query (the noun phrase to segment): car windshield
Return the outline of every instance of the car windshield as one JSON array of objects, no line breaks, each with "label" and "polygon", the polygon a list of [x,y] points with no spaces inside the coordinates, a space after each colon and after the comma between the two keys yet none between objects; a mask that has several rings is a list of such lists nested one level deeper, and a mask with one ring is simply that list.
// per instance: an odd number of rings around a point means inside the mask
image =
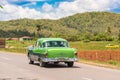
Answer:
[{"label": "car windshield", "polygon": [[68,47],[68,43],[64,41],[48,41],[44,43],[43,42],[43,47]]}]

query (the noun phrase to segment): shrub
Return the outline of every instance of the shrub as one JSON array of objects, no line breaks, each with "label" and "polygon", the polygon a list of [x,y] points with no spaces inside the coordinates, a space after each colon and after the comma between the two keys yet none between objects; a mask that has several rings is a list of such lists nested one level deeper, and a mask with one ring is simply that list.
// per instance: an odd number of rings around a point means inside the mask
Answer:
[{"label": "shrub", "polygon": [[110,60],[109,59],[108,64],[117,65],[118,62],[113,60]]}]

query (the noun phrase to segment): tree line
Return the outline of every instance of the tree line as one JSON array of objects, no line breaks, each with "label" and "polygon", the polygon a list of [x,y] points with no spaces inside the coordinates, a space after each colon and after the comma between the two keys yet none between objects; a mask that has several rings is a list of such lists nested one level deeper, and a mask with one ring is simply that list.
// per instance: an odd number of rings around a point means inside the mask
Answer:
[{"label": "tree line", "polygon": [[37,20],[29,19],[23,18],[25,19],[21,19],[6,21],[1,21],[0,24],[0,37],[15,37],[26,36],[24,35],[30,36],[35,38],[46,37],[61,37],[71,41],[83,40],[84,41],[108,41],[119,40],[120,38],[120,14],[105,12],[88,12],[86,13],[76,14],[72,16],[69,16],[65,18],[63,18],[56,20],[43,19]]}]

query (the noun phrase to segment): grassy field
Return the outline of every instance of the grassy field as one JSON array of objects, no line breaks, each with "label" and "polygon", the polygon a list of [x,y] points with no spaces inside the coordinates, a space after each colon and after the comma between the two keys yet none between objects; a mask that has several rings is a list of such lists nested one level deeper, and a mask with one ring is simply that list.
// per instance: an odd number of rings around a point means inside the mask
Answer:
[{"label": "grassy field", "polygon": [[79,50],[120,50],[120,47],[118,48],[106,48],[105,46],[109,44],[115,45],[119,45],[120,46],[120,43],[111,41],[112,42],[104,41],[99,41],[85,42],[79,41],[77,42],[70,42],[71,47],[74,47],[78,49]]},{"label": "grassy field", "polygon": [[11,52],[15,52],[22,53],[27,53],[27,50],[28,46],[36,44],[35,43],[35,41],[23,41],[25,42],[17,41],[13,41],[9,40],[11,41],[6,41],[6,48],[4,49],[0,49],[3,50]]},{"label": "grassy field", "polygon": [[[79,41],[75,42],[69,42],[71,47],[76,48],[79,50],[120,50],[120,47],[117,48],[106,48],[105,46],[109,44],[115,45],[119,45],[120,46],[120,43],[112,41],[111,42],[105,41],[97,41],[99,42],[94,41],[88,42]],[[19,41],[15,41],[9,40],[11,41],[6,41],[6,48],[4,49],[0,49],[1,50],[9,51],[12,52],[27,53],[27,50],[28,46],[36,44],[35,43],[35,41],[25,41],[23,42]]]},{"label": "grassy field", "polygon": [[102,62],[95,60],[94,61],[92,60],[80,59],[79,62],[81,63],[85,63],[86,64],[98,66],[103,67],[115,69],[119,69],[120,71],[120,62],[112,60],[106,62]]}]

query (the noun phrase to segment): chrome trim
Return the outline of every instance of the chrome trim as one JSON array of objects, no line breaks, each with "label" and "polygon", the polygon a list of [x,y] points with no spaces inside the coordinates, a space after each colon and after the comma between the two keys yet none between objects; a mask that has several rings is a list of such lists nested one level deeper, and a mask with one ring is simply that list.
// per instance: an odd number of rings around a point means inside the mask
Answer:
[{"label": "chrome trim", "polygon": [[72,62],[70,61],[77,62],[78,60],[78,58],[43,58],[42,61],[45,62]]}]

